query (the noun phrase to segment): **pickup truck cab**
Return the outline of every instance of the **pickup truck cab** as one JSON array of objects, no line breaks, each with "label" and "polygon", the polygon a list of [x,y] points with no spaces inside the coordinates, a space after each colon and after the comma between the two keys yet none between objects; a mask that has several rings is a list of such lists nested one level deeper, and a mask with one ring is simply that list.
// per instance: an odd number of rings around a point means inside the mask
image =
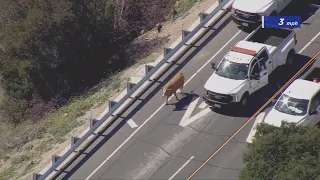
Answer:
[{"label": "pickup truck cab", "polygon": [[261,16],[277,16],[279,12],[280,12],[293,0],[240,0],[235,0],[232,6],[232,13],[233,21],[237,24],[243,27],[248,27],[248,28],[252,27],[255,28],[261,25]]},{"label": "pickup truck cab", "polygon": [[301,79],[297,79],[284,91],[274,106],[269,112],[265,118],[257,118],[255,123],[252,128],[246,141],[251,144],[258,124],[263,123],[269,124],[277,127],[281,127],[281,122],[284,121],[292,123],[296,123],[297,125],[314,126],[320,122],[320,117],[317,115],[320,114],[320,83],[313,82],[308,80]]},{"label": "pickup truck cab", "polygon": [[204,86],[205,91],[203,97],[204,101],[210,106],[220,108],[223,106],[234,104],[238,104],[245,106],[248,104],[249,96],[260,89],[267,85],[269,80],[269,75],[278,67],[287,64],[292,64],[295,52],[295,36],[293,31],[288,29],[265,29],[259,28],[254,31],[244,40],[240,41],[234,45],[231,49],[223,58],[216,68],[214,62],[211,67],[215,70],[207,81]]}]

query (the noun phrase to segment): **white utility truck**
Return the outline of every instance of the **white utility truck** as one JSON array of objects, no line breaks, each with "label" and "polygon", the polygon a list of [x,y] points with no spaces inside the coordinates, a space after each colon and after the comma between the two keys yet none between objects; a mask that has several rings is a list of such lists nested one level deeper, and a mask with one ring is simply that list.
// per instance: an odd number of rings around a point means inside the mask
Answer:
[{"label": "white utility truck", "polygon": [[[317,125],[320,121],[320,82],[313,82],[311,77],[320,77],[320,68],[315,68],[306,79],[297,79],[285,90],[277,101],[274,106],[265,117],[256,118],[256,121],[253,126],[250,132],[246,141],[251,144],[258,124],[263,123],[269,124],[277,127],[281,127],[281,122],[284,121],[291,123],[296,123],[297,125],[312,126]],[[317,74],[319,76],[313,76]]]},{"label": "white utility truck", "polygon": [[245,107],[248,104],[249,96],[260,89],[267,85],[269,80],[269,75],[279,66],[292,64],[295,53],[296,40],[294,31],[287,29],[265,29],[259,28],[254,31],[244,40],[240,41],[234,45],[231,49],[223,58],[217,67],[215,67],[215,63],[211,63],[212,68],[215,70],[207,81],[204,86],[205,91],[203,95],[204,101],[210,106],[220,108],[223,106],[234,104],[240,104]]},{"label": "white utility truck", "polygon": [[293,0],[235,0],[232,6],[232,13],[233,21],[237,24],[243,27],[250,27],[255,28],[261,25],[261,16],[277,16],[279,12],[280,12]]}]

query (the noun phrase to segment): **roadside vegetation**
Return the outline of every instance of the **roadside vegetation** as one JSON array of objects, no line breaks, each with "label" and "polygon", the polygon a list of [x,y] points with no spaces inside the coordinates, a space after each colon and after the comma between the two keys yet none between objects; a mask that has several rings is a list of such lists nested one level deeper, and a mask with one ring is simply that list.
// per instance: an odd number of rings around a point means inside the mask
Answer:
[{"label": "roadside vegetation", "polygon": [[0,179],[16,179],[26,174],[42,160],[39,155],[50,150],[54,144],[63,142],[67,134],[88,120],[76,121],[76,119],[87,113],[90,108],[98,106],[123,88],[127,79],[123,77],[125,70],[140,63],[139,60],[147,56],[154,48],[162,45],[167,39],[157,39],[147,42],[143,46],[135,41],[140,36],[156,27],[161,27],[161,23],[168,20],[172,21],[181,16],[199,0],[138,0],[86,0],[82,1],[66,0],[47,1],[43,0],[0,0],[0,71],[1,75],[0,118]]},{"label": "roadside vegetation", "polygon": [[246,166],[241,170],[240,177],[241,180],[262,179],[279,179],[294,180],[299,179],[303,180],[316,179],[320,179],[320,128],[314,127],[296,126],[295,124],[283,123],[280,128],[266,124],[259,125],[253,143],[249,145],[247,150],[244,155],[243,160]]}]

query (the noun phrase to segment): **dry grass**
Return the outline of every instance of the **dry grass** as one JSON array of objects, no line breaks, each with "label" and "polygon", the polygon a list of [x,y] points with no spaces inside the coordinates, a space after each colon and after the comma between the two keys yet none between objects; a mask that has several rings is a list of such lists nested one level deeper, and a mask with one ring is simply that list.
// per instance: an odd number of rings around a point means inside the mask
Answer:
[{"label": "dry grass", "polygon": [[[99,90],[94,90],[86,95],[84,96],[72,99],[69,104],[56,110],[47,117],[35,124],[29,122],[25,122],[14,128],[9,125],[3,123],[1,129],[5,131],[2,132],[1,144],[10,143],[14,143],[10,146],[1,154],[8,153],[8,155],[4,155],[1,162],[1,168],[6,170],[1,172],[0,178],[9,179],[15,177],[16,174],[25,175],[31,169],[38,164],[41,159],[37,158],[39,154],[42,154],[48,151],[57,144],[64,142],[68,136],[66,135],[76,128],[84,124],[88,121],[88,116],[83,116],[92,108],[99,106],[107,100],[111,95],[120,91],[120,89],[124,87],[126,80],[120,76],[125,72],[119,72],[108,80],[100,84]],[[14,150],[16,153],[9,153],[9,150]]]}]

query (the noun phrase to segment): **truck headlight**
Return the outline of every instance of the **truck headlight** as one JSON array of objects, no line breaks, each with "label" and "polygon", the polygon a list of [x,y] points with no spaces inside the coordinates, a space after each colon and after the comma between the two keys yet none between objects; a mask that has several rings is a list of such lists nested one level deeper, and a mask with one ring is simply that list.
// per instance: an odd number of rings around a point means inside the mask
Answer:
[{"label": "truck headlight", "polygon": [[232,96],[232,101],[234,102],[238,102],[238,96],[239,95],[235,94],[230,95]]}]

